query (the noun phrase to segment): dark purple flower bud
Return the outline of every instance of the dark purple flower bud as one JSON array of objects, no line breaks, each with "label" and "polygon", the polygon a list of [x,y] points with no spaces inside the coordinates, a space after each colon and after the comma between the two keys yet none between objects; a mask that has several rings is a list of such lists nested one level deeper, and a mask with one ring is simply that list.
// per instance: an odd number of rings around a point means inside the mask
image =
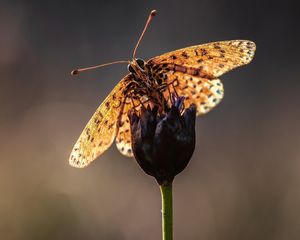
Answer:
[{"label": "dark purple flower bud", "polygon": [[133,152],[136,159],[141,168],[148,174],[154,177],[160,185],[172,183],[174,177],[186,167],[195,149],[195,128],[196,108],[194,104],[184,110],[183,115],[182,112],[184,97],[174,97],[173,100],[174,103],[164,115],[158,114],[157,108],[150,109],[150,107],[142,109],[139,117],[134,110],[129,113],[129,117],[131,126],[132,146]]}]

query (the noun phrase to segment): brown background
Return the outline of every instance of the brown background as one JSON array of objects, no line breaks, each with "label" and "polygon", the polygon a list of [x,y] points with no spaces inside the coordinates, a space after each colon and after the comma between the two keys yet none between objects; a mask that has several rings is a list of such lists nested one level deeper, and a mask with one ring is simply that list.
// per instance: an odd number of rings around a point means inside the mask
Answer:
[{"label": "brown background", "polygon": [[156,8],[158,12],[138,51],[138,56],[145,59],[172,50],[192,45],[220,40],[235,39],[249,39],[257,42],[257,53],[253,62],[248,66],[229,73],[222,77],[225,87],[225,97],[220,106],[206,116],[197,119],[197,144],[195,153],[187,169],[177,177],[174,183],[174,226],[176,239],[245,240],[261,239],[284,240],[300,239],[300,163],[299,92],[300,88],[299,47],[299,14],[295,1],[222,1],[218,0],[152,1],[0,1],[0,201],[0,239],[109,239],[160,239],[160,199],[159,190],[154,180],[144,174],[133,160],[121,156],[114,146],[88,168],[81,170],[68,167],[68,157],[75,141],[86,123],[97,107],[126,71],[126,65],[117,65],[97,70],[75,77],[67,75],[75,67],[92,65],[120,59],[130,59],[133,47],[137,40],[150,10]]}]

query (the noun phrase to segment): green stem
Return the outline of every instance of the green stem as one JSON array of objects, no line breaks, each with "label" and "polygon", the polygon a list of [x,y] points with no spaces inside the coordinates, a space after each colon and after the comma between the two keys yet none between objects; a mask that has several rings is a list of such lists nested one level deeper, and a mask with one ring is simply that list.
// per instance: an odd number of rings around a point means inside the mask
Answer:
[{"label": "green stem", "polygon": [[173,232],[172,228],[173,222],[172,224],[173,219],[172,212],[172,184],[167,184],[169,185],[160,185],[161,196],[162,200],[162,239],[165,240],[172,240],[173,238]]}]

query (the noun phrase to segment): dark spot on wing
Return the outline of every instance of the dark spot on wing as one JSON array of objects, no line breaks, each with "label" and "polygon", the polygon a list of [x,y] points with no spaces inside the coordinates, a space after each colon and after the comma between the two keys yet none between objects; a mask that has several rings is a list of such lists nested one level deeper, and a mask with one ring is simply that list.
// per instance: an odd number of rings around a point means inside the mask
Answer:
[{"label": "dark spot on wing", "polygon": [[170,58],[174,60],[178,58],[174,55],[171,55]]},{"label": "dark spot on wing", "polygon": [[109,109],[110,107],[110,102],[108,100],[105,104],[106,108]]},{"label": "dark spot on wing", "polygon": [[220,49],[221,48],[218,43],[215,43],[214,46],[215,49]]},{"label": "dark spot on wing", "polygon": [[206,49],[200,49],[201,55],[202,56],[207,55],[207,53],[208,53]]},{"label": "dark spot on wing", "polygon": [[183,58],[188,59],[189,56],[188,55],[184,50],[181,55],[183,56],[181,57],[185,57]]}]

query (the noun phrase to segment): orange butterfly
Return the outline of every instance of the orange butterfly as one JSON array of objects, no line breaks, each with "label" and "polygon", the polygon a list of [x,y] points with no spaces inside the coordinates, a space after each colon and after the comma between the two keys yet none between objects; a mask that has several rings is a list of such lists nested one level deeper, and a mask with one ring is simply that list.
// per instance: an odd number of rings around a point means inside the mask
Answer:
[{"label": "orange butterfly", "polygon": [[[194,103],[197,107],[197,115],[205,114],[213,108],[220,102],[224,95],[223,86],[218,77],[231,70],[238,67],[249,63],[253,58],[256,47],[254,42],[246,40],[238,40],[214,42],[185,48],[174,51],[152,58],[146,62],[141,59],[134,58],[138,46],[152,18],[157,13],[154,9],[149,16],[143,31],[134,50],[133,57],[128,66],[129,74],[124,77],[116,86],[96,111],[84,129],[76,143],[71,153],[69,161],[70,165],[81,168],[86,166],[108,149],[116,137],[116,144],[121,153],[127,156],[132,156],[130,126],[127,114],[129,110],[134,108],[137,112],[142,105],[147,106],[158,106],[161,112],[171,104],[171,94],[185,97],[185,108]],[[119,61],[88,68],[73,70],[72,75],[86,70],[103,66],[128,61]]]}]

